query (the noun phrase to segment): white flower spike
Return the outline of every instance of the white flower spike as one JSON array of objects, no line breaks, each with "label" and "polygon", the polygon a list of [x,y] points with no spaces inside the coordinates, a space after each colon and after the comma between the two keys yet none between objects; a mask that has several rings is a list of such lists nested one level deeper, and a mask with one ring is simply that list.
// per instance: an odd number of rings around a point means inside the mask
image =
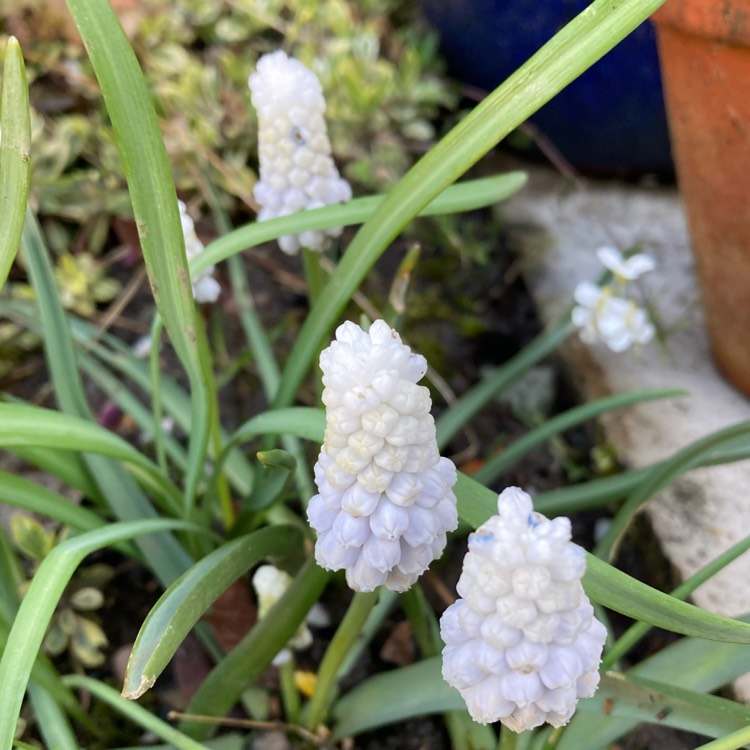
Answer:
[{"label": "white flower spike", "polygon": [[457,528],[456,500],[452,491],[457,472],[451,460],[439,456],[428,388],[416,384],[428,370],[426,360],[403,344],[397,332],[380,319],[366,332],[350,321],[337,328],[335,341],[320,354],[328,428],[314,471],[319,492],[310,502],[307,513],[309,521],[318,534],[315,550],[316,561],[329,570],[345,569],[348,585],[356,591],[371,591],[381,585],[396,591],[406,591],[444,550],[447,532]]},{"label": "white flower spike", "polygon": [[516,733],[548,723],[558,728],[569,721],[580,697],[592,697],[599,683],[598,668],[607,630],[594,616],[592,607],[579,582],[585,570],[584,550],[571,542],[570,520],[561,517],[550,520],[533,510],[531,496],[518,488],[508,488],[498,498],[499,515],[493,516],[469,537],[469,547],[457,587],[460,598],[443,613],[440,632],[446,645],[443,651],[443,678],[460,692],[474,721],[482,723],[500,721]]},{"label": "white flower spike", "polygon": [[639,253],[631,256],[626,259],[620,251],[613,247],[606,246],[597,248],[596,252],[599,259],[606,268],[612,272],[616,280],[621,283],[634,280],[646,273],[656,268],[656,262],[651,256],[645,253]]},{"label": "white flower spike", "polygon": [[614,295],[611,287],[602,288],[585,281],[578,284],[574,292],[574,298],[577,303],[571,314],[572,321],[579,330],[581,339],[590,345],[601,341],[613,352],[622,352],[634,344],[645,344],[652,340],[655,334],[655,329],[648,316],[647,312],[633,301]]},{"label": "white flower spike", "polygon": [[[325,102],[321,86],[315,74],[298,61],[280,50],[262,56],[248,81],[253,105],[257,111],[259,124],[259,155],[260,177],[254,188],[254,196],[262,209],[257,217],[259,221],[300,211],[348,201],[351,197],[351,189],[347,181],[341,178],[333,161],[324,118]],[[313,230],[279,238],[279,246],[286,254],[296,254],[302,246],[322,253],[327,247],[331,238],[340,235],[341,227],[324,230]]]},{"label": "white flower spike", "polygon": [[[218,299],[221,288],[219,284],[213,276],[214,265],[208,267],[196,278],[192,280],[193,295],[197,303],[214,302]],[[204,246],[196,234],[193,220],[187,211],[184,201],[178,200],[178,204],[185,244],[187,259],[192,260],[204,250]]]}]

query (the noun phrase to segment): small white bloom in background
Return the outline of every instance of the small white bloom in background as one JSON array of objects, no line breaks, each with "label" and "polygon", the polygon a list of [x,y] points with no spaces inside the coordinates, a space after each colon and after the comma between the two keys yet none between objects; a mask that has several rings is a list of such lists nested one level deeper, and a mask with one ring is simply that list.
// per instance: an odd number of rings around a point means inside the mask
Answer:
[{"label": "small white bloom in background", "polygon": [[493,516],[469,537],[469,547],[457,587],[460,598],[443,613],[440,632],[446,645],[443,651],[443,678],[460,692],[474,721],[484,723],[499,721],[517,733],[547,723],[557,727],[569,722],[579,698],[593,696],[599,682],[598,668],[607,630],[593,615],[593,609],[579,581],[585,570],[584,550],[571,542],[570,520],[561,517],[550,520],[533,510],[531,496],[518,488],[510,487],[498,497],[499,515]]},{"label": "small white bloom in background", "polygon": [[[257,217],[259,221],[300,211],[348,201],[351,197],[351,189],[347,181],[341,178],[333,161],[324,118],[325,102],[321,86],[315,74],[298,61],[280,50],[262,56],[248,80],[252,102],[258,114],[259,128],[258,143],[260,178],[254,188],[254,196],[262,209]],[[341,227],[324,230],[314,230],[279,238],[279,246],[286,254],[296,254],[302,246],[320,253],[327,248],[331,238],[340,235]]]},{"label": "small white bloom in background", "polygon": [[371,591],[382,584],[395,591],[406,591],[445,549],[447,532],[457,528],[456,500],[452,491],[457,472],[451,460],[439,456],[428,388],[416,384],[427,372],[426,360],[401,342],[400,335],[380,319],[366,332],[350,321],[337,328],[336,339],[320,354],[327,419],[325,440],[315,467],[315,479],[319,492],[310,502],[307,513],[309,521],[318,534],[315,550],[316,561],[329,570],[345,569],[348,586],[357,591]]},{"label": "small white bloom in background", "polygon": [[645,253],[634,254],[626,259],[617,248],[605,246],[597,249],[596,252],[599,259],[606,268],[612,272],[616,280],[621,283],[634,280],[646,273],[656,268],[655,260],[649,255]]},{"label": "small white bloom in background", "polygon": [[645,344],[652,340],[655,334],[655,329],[645,310],[631,300],[613,295],[611,287],[601,288],[589,282],[583,281],[577,286],[574,292],[575,306],[571,315],[572,322],[578,328],[581,339],[588,344],[602,342],[612,351],[621,352],[627,349],[634,343]]},{"label": "small white bloom in background", "polygon": [[132,347],[133,354],[140,359],[144,359],[150,356],[152,340],[150,335],[145,335],[136,340]]},{"label": "small white bloom in background", "polygon": [[[218,298],[220,291],[220,285],[213,277],[214,266],[209,266],[196,278],[192,279],[192,287],[194,298],[198,303],[215,302]],[[184,201],[178,200],[180,215],[186,250],[187,260],[192,260],[204,250],[204,246],[196,234],[193,220],[188,213]]]},{"label": "small white bloom in background", "polygon": [[[293,581],[292,577],[285,572],[272,565],[263,565],[258,567],[252,578],[252,583],[256,593],[258,605],[258,619],[262,619],[287,590]],[[272,661],[275,666],[288,662],[291,657],[290,648],[296,651],[304,650],[312,644],[313,638],[311,633],[307,626],[308,622],[317,626],[328,625],[328,618],[321,605],[316,603],[311,609],[306,618],[292,638],[288,642],[288,647],[281,650]]]}]

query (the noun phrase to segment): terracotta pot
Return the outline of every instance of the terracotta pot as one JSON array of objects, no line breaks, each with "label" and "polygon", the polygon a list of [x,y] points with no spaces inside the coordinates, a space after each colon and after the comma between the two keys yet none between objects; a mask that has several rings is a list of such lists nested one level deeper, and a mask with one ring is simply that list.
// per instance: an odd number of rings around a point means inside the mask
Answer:
[{"label": "terracotta pot", "polygon": [[653,18],[656,24],[672,144],[679,183],[686,207],[694,255],[707,317],[708,330],[714,357],[727,378],[746,394],[750,396],[750,0],[669,0]]}]

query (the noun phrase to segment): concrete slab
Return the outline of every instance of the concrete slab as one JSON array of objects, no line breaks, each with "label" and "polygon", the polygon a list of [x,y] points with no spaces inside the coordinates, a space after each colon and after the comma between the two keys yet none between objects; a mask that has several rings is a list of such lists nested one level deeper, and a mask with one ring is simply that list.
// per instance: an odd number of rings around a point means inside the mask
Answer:
[{"label": "concrete slab", "polygon": [[[656,312],[664,338],[664,347],[656,343],[618,355],[601,346],[590,348],[573,335],[562,351],[586,399],[649,387],[674,387],[689,390],[690,397],[646,403],[601,419],[608,436],[627,465],[641,467],[667,457],[695,439],[750,417],[750,401],[733,389],[715,369],[708,350],[684,213],[676,190],[625,185],[615,182],[587,181],[579,187],[550,169],[532,168],[528,187],[501,208],[513,246],[521,252],[526,277],[543,319],[551,323],[570,304],[574,287],[581,280],[595,281],[602,270],[594,251],[603,244],[625,249],[637,243],[658,261],[658,269],[642,279],[644,293]],[[682,577],[687,577],[750,532],[750,460],[731,465],[692,471],[647,505],[646,510],[665,554]],[[705,608],[731,617],[750,611],[750,554],[742,557],[696,591],[692,601]],[[737,682],[738,697],[750,702],[750,674]]]}]

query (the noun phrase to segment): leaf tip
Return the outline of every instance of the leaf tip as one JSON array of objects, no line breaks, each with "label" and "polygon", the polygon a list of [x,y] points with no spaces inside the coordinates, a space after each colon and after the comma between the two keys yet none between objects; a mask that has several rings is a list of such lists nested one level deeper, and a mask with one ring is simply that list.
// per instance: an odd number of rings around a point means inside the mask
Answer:
[{"label": "leaf tip", "polygon": [[154,675],[150,676],[142,675],[139,684],[133,689],[128,689],[127,687],[123,687],[121,694],[122,698],[129,700],[136,700],[151,688],[152,688],[156,680],[156,676]]}]

